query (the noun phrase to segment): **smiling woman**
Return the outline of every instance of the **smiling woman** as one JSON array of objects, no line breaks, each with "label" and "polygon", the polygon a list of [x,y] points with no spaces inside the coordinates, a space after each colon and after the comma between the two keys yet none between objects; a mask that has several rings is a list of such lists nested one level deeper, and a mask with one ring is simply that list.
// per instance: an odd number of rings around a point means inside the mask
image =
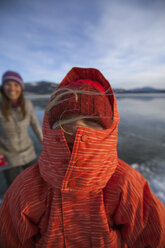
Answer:
[{"label": "smiling woman", "polygon": [[6,179],[8,187],[10,185],[21,170],[26,168],[31,165],[34,164],[36,156],[34,148],[31,140],[28,134],[28,128],[30,124],[41,142],[42,138],[42,133],[41,128],[36,117],[34,113],[33,107],[30,101],[28,101],[24,98],[23,91],[24,86],[22,78],[18,73],[12,71],[8,71],[3,75],[2,79],[1,94],[2,98],[0,100],[0,153],[4,157],[6,170],[4,170],[4,175]]},{"label": "smiling woman", "polygon": [[13,81],[7,81],[4,85],[4,91],[9,100],[13,103],[16,103],[20,96],[22,92],[22,88],[21,87],[17,82]]}]

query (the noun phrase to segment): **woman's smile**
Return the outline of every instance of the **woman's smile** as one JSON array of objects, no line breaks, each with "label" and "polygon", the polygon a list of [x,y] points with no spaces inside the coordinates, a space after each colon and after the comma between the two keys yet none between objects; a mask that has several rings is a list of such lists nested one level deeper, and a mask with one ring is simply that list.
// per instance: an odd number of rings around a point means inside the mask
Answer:
[{"label": "woman's smile", "polygon": [[16,82],[14,81],[7,81],[4,85],[4,91],[6,95],[12,103],[18,102],[17,101],[21,94],[22,90],[21,86]]}]

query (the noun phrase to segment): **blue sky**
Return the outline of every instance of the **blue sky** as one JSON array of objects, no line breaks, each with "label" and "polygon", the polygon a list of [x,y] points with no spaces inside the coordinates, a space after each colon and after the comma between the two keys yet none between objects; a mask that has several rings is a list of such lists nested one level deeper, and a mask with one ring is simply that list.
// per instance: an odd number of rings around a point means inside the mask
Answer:
[{"label": "blue sky", "polygon": [[117,88],[131,88],[149,86],[160,88],[165,88],[165,1],[163,0],[101,0],[0,0],[0,71],[1,75],[8,69],[17,71],[21,74],[25,82],[31,82],[43,80],[47,80],[53,82],[60,82],[66,74],[73,66],[88,67],[93,67],[99,69],[111,83],[112,87]]}]

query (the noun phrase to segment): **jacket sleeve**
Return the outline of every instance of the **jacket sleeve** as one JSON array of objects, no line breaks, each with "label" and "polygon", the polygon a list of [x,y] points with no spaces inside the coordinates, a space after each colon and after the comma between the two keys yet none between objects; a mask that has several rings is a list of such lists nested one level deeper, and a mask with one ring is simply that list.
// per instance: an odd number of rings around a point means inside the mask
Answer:
[{"label": "jacket sleeve", "polygon": [[33,130],[40,141],[42,142],[43,138],[42,130],[37,118],[35,114],[33,106],[31,102],[29,102],[30,108],[31,119],[30,122],[31,125]]},{"label": "jacket sleeve", "polygon": [[129,248],[144,248],[148,247],[153,248],[165,248],[165,207],[159,200],[151,191],[149,186],[147,182],[140,173],[132,169],[130,174],[129,172],[125,181],[124,179],[121,187],[120,202],[115,212],[114,218],[115,224],[119,227],[123,241],[127,244]]},{"label": "jacket sleeve", "polygon": [[21,196],[20,192],[20,188],[18,191],[15,186],[14,188],[14,183],[13,183],[5,195],[0,210],[0,248],[33,248],[35,247],[34,238],[38,236],[39,231],[37,225],[35,225],[33,221],[29,218],[27,214],[28,210],[28,205],[24,203],[27,195]]}]

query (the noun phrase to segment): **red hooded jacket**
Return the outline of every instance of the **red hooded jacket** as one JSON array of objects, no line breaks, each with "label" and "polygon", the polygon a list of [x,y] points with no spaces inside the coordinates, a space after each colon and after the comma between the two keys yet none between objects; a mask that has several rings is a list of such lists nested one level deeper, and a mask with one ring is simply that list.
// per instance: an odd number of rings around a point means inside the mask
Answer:
[{"label": "red hooded jacket", "polygon": [[73,68],[67,75],[59,86],[64,85],[69,81],[81,79],[89,79],[100,82],[105,89],[109,89],[110,97],[109,99],[113,107],[114,116],[112,125],[109,129],[96,131],[85,127],[78,128],[72,153],[70,152],[62,130],[54,130],[50,129],[46,113],[44,118],[43,129],[44,138],[43,143],[43,150],[38,163],[22,172],[13,183],[5,195],[0,211],[0,248],[53,248],[55,247],[60,248],[64,247],[71,248],[119,248],[124,247],[141,248],[145,247],[158,248],[165,248],[165,207],[151,191],[147,182],[141,174],[119,159],[117,155],[117,141],[119,116],[115,97],[111,88],[108,82],[98,70],[94,69],[87,69]]}]

